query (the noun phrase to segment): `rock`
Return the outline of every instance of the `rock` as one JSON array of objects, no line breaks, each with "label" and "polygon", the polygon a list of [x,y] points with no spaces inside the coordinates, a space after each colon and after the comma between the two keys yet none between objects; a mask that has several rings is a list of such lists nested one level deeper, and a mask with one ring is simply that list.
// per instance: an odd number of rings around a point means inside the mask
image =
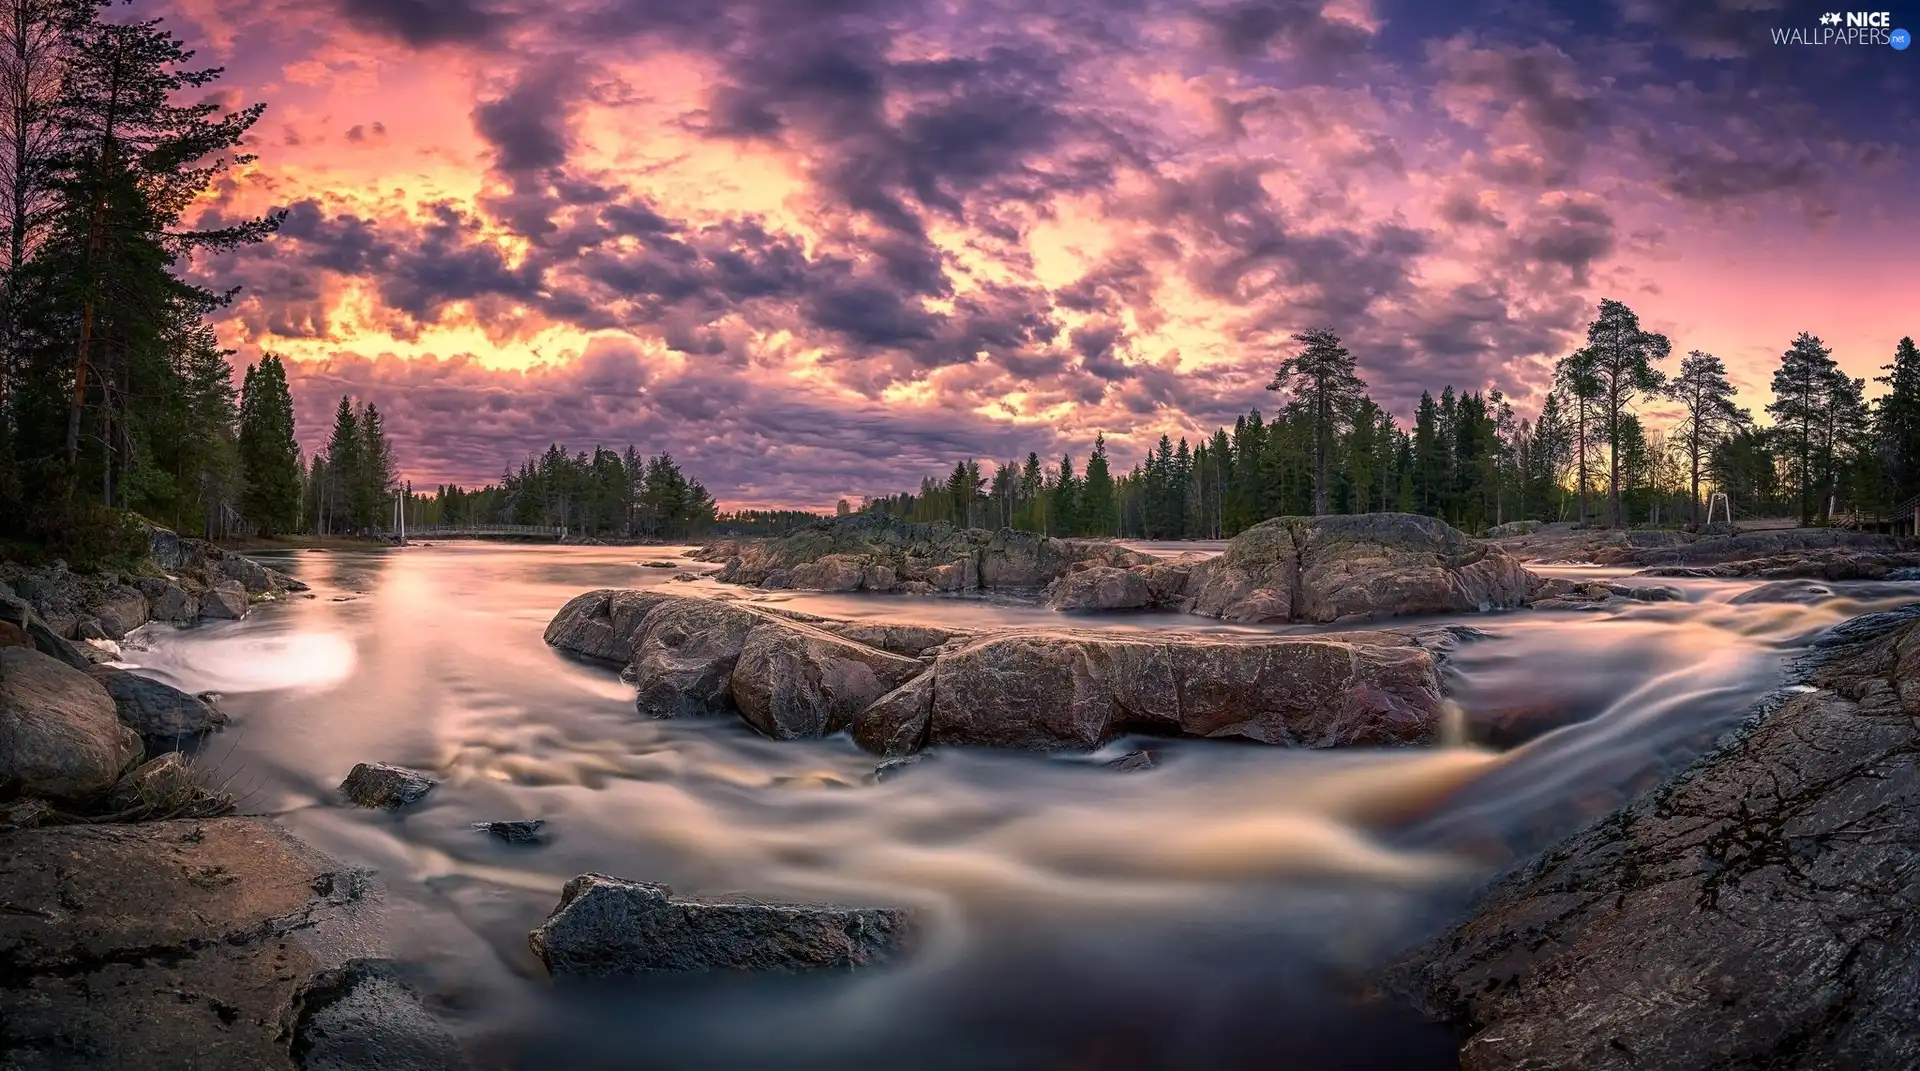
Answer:
[{"label": "rock", "polygon": [[102,641],[111,639],[98,619],[90,617],[82,617],[76,623],[71,633],[71,638],[78,641]]},{"label": "rock", "polygon": [[226,579],[214,584],[201,596],[199,609],[201,618],[236,620],[244,616],[248,608],[247,591],[238,580]]},{"label": "rock", "polygon": [[23,629],[9,621],[0,621],[0,647],[12,647],[32,649],[33,645],[31,640]]},{"label": "rock", "polygon": [[540,819],[501,821],[473,823],[473,830],[484,832],[509,843],[524,844],[539,843],[545,839],[541,831],[546,823]]},{"label": "rock", "polygon": [[0,621],[13,626],[28,637],[34,649],[75,669],[84,670],[92,664],[74,645],[50,627],[26,601],[8,596],[0,596]]},{"label": "rock", "polygon": [[530,948],[554,975],[603,977],[708,970],[788,971],[859,968],[882,964],[902,952],[911,928],[907,911],[728,898],[676,898],[667,886],[587,873],[568,882],[556,909],[529,937]]},{"label": "rock", "polygon": [[32,649],[0,648],[0,785],[22,794],[79,801],[106,792],[144,753],[139,736],[118,722],[113,701],[99,684],[82,672]]},{"label": "rock", "polygon": [[149,742],[171,744],[205,733],[228,723],[227,717],[203,697],[189,694],[163,682],[110,666],[96,665],[88,673],[103,686],[114,702],[119,720]]},{"label": "rock", "polygon": [[199,601],[174,580],[163,578],[149,578],[141,580],[140,589],[149,604],[150,620],[181,624],[190,623],[199,617]]},{"label": "rock", "polygon": [[669,579],[676,582],[691,582],[699,579],[696,574],[688,572],[676,572]]},{"label": "rock", "polygon": [[715,578],[725,583],[821,590],[924,593],[932,591],[1038,590],[1082,562],[1126,566],[1150,563],[1154,558],[1110,543],[1087,540],[1062,540],[1008,530],[959,529],[947,524],[911,524],[872,514],[858,514],[801,527],[778,539],[729,540],[700,548],[690,556],[703,561],[725,563]]},{"label": "rock", "polygon": [[133,811],[140,818],[208,818],[230,813],[236,804],[231,794],[206,788],[189,760],[178,751],[170,751],[147,761],[123,778],[111,791],[109,805],[120,812]]},{"label": "rock", "polygon": [[425,775],[411,770],[383,763],[361,763],[354,766],[339,788],[349,801],[363,808],[397,809],[419,801],[439,783]]},{"label": "rock", "polygon": [[379,891],[365,875],[324,857],[263,818],[223,818],[108,825],[47,827],[0,834],[0,962],[8,964],[0,1001],[8,1065],[23,1068],[193,1068],[203,1071],[338,1071],[353,1067],[395,1071],[450,1071],[467,1065],[454,1040],[402,986],[369,986],[381,967],[349,957],[383,955]]},{"label": "rock", "polygon": [[1333,622],[1388,616],[1485,611],[1523,606],[1531,577],[1516,560],[1494,545],[1472,539],[1434,518],[1391,513],[1311,518],[1279,518],[1256,525],[1231,541],[1222,557],[1195,567],[1192,613],[1245,622]]},{"label": "rock", "polygon": [[901,775],[907,770],[923,761],[926,756],[919,754],[914,754],[888,759],[877,764],[869,779],[874,783],[884,783]]},{"label": "rock", "polygon": [[0,804],[0,834],[10,833],[15,831],[36,828],[53,815],[52,809],[45,801],[29,797]]},{"label": "rock", "polygon": [[639,563],[641,568],[666,569],[678,569],[681,563],[663,560],[651,560]]},{"label": "rock", "polygon": [[[1389,633],[1253,639],[1193,636],[1149,637],[1103,633],[996,633],[940,654],[934,663],[927,743],[1091,750],[1126,732],[1240,738],[1288,746],[1323,747],[1429,743],[1437,738],[1443,706],[1434,655],[1407,636]],[[864,744],[880,735],[865,714],[856,721],[855,740]]]},{"label": "rock", "polygon": [[1920,938],[1920,889],[1911,878],[1920,861],[1911,832],[1920,815],[1920,615],[1910,609],[1849,620],[1794,672],[1794,686],[1762,703],[1746,727],[1680,776],[1496,882],[1466,921],[1414,953],[1388,974],[1388,987],[1462,1030],[1461,1067],[1473,1071],[1533,1068],[1920,1067],[1920,1036],[1911,1029]]},{"label": "rock", "polygon": [[935,673],[927,670],[883,696],[855,715],[852,725],[852,736],[857,745],[871,753],[893,756],[909,755],[926,745],[931,723]]},{"label": "rock", "polygon": [[668,596],[645,591],[599,589],[575,597],[565,604],[546,629],[544,639],[548,645],[582,658],[625,666],[631,660],[639,628],[649,610]]},{"label": "rock", "polygon": [[1049,597],[1049,605],[1055,609],[1068,612],[1087,611],[1139,610],[1149,607],[1153,601],[1152,591],[1143,570],[1098,566],[1068,574],[1057,582]]},{"label": "rock", "polygon": [[732,701],[748,723],[773,739],[815,739],[844,730],[859,712],[925,668],[918,661],[858,644],[796,622],[771,622],[749,631],[730,678]]},{"label": "rock", "polygon": [[1106,768],[1121,772],[1141,772],[1153,769],[1158,765],[1153,752],[1146,750],[1136,750],[1120,758],[1104,763]]},{"label": "rock", "polygon": [[1535,520],[1522,520],[1494,526],[1488,529],[1486,533],[1486,539],[1497,539],[1536,534],[1541,528],[1542,522]]},{"label": "rock", "polygon": [[642,713],[659,719],[735,711],[731,678],[749,633],[757,626],[782,619],[748,608],[700,599],[671,597],[649,609],[632,645],[632,658],[622,675],[637,687],[636,708]]},{"label": "rock", "polygon": [[94,611],[107,639],[122,640],[126,634],[150,621],[150,607],[147,599],[141,591],[131,586],[117,585],[108,591],[103,599],[95,605]]},{"label": "rock", "polygon": [[863,645],[899,655],[917,657],[936,647],[977,635],[977,630],[957,629],[923,625],[820,621],[817,625],[822,630]]}]

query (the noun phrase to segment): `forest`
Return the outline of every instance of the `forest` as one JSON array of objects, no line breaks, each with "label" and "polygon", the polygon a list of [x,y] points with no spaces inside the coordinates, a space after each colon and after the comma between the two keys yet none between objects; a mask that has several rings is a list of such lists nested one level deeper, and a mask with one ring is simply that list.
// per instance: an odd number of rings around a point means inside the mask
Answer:
[{"label": "forest", "polygon": [[[1572,521],[1613,525],[1697,525],[1704,521],[1710,491],[1723,492],[1734,517],[1796,516],[1802,524],[1834,524],[1883,513],[1920,492],[1920,353],[1911,337],[1899,340],[1879,380],[1888,389],[1869,405],[1863,379],[1845,376],[1820,338],[1803,332],[1784,350],[1773,378],[1768,426],[1737,405],[1723,361],[1692,350],[1670,372],[1671,340],[1644,329],[1628,306],[1608,299],[1588,327],[1585,345],[1558,362],[1552,387],[1535,418],[1519,418],[1499,389],[1423,392],[1407,428],[1370,398],[1355,359],[1331,329],[1293,335],[1297,353],[1281,362],[1271,385],[1281,403],[1269,416],[1256,409],[1194,443],[1164,435],[1139,463],[1115,476],[1104,436],[1097,436],[1082,468],[1069,453],[1053,463],[1033,454],[994,465],[989,475],[974,458],[960,461],[942,478],[927,476],[916,491],[871,496],[839,509],[1051,534],[1162,539],[1227,538],[1268,517],[1391,510],[1437,516],[1470,533],[1515,520]],[[1655,400],[1677,406],[1681,418],[1663,430],[1647,430],[1638,409]]]}]

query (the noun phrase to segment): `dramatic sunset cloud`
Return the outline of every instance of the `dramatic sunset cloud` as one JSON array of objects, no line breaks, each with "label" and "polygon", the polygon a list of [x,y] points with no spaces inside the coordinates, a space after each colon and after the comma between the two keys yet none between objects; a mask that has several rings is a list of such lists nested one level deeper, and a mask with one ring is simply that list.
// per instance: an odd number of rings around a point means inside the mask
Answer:
[{"label": "dramatic sunset cloud", "polygon": [[1852,375],[1874,376],[1900,336],[1920,331],[1920,266],[1913,239],[1920,49],[1773,45],[1775,28],[1813,26],[1824,9],[1778,0],[1425,3],[1412,0],[229,0],[166,0],[163,13],[227,73],[226,97],[269,105],[249,164],[205,206],[216,215],[287,211],[276,239],[195,267],[210,284],[243,287],[221,328],[243,362],[268,349],[288,356],[306,446],[317,445],[341,393],[379,403],[413,484],[479,483],[549,443],[670,449],[729,506],[829,506],[836,497],[897,490],[964,457],[1079,454],[1104,430],[1124,468],[1160,433],[1195,436],[1275,398],[1263,390],[1291,332],[1329,324],[1347,338],[1375,397],[1405,418],[1423,389],[1500,387],[1528,413],[1601,297],[1621,298],[1676,344],[1722,354],[1757,411],[1778,352],[1802,329],[1823,336]]}]

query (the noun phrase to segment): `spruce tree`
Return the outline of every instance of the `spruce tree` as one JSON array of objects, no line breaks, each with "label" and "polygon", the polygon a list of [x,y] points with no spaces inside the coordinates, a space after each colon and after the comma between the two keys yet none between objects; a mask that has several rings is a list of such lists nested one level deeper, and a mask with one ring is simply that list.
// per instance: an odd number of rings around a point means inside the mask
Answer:
[{"label": "spruce tree", "polygon": [[1114,485],[1104,435],[1098,433],[1086,467],[1081,498],[1081,519],[1083,531],[1088,535],[1110,536],[1118,533],[1118,522]]},{"label": "spruce tree", "polygon": [[294,530],[300,524],[302,466],[295,435],[293,404],[280,357],[267,353],[258,365],[247,367],[241,393],[239,418],[238,451],[245,488],[241,498],[242,512],[267,535]]},{"label": "spruce tree", "polygon": [[1598,423],[1594,418],[1597,404],[1603,395],[1592,350],[1582,348],[1556,362],[1555,383],[1573,405],[1568,427],[1572,434],[1572,460],[1575,468],[1580,526],[1590,523],[1589,493],[1590,483],[1589,447],[1595,442]]},{"label": "spruce tree", "polygon": [[1080,506],[1081,484],[1075,473],[1071,454],[1065,454],[1062,458],[1054,480],[1051,498],[1051,535],[1066,537],[1080,534]]},{"label": "spruce tree", "polygon": [[349,397],[343,395],[337,407],[335,421],[326,451],[326,483],[322,490],[323,532],[353,532],[360,528],[354,504],[366,470],[363,458],[364,440],[360,432],[358,415]]},{"label": "spruce tree", "polygon": [[1886,374],[1875,381],[1887,385],[1888,391],[1878,399],[1875,411],[1875,433],[1887,462],[1888,476],[1895,501],[1902,501],[1920,492],[1920,351],[1911,337],[1904,337],[1897,343],[1891,364],[1882,367]]},{"label": "spruce tree", "polygon": [[395,475],[391,444],[385,432],[383,418],[374,404],[368,402],[359,413],[358,426],[361,442],[358,458],[360,465],[354,496],[357,527],[365,529],[385,527],[389,524]]},{"label": "spruce tree", "polygon": [[1818,475],[1816,471],[1820,432],[1825,423],[1824,409],[1830,402],[1837,365],[1822,341],[1809,333],[1802,332],[1784,354],[1771,380],[1775,399],[1766,409],[1775,419],[1775,431],[1781,440],[1798,493],[1800,524],[1811,525],[1816,511],[1814,496]]}]

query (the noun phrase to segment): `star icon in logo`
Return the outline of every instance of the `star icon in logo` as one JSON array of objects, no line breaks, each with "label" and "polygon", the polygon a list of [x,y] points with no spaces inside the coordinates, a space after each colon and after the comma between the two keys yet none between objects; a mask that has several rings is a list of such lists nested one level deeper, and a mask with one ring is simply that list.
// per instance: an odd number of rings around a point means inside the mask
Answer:
[{"label": "star icon in logo", "polygon": [[1821,16],[1821,23],[1824,25],[1838,25],[1842,20],[1841,14],[1837,13],[1826,13]]}]

